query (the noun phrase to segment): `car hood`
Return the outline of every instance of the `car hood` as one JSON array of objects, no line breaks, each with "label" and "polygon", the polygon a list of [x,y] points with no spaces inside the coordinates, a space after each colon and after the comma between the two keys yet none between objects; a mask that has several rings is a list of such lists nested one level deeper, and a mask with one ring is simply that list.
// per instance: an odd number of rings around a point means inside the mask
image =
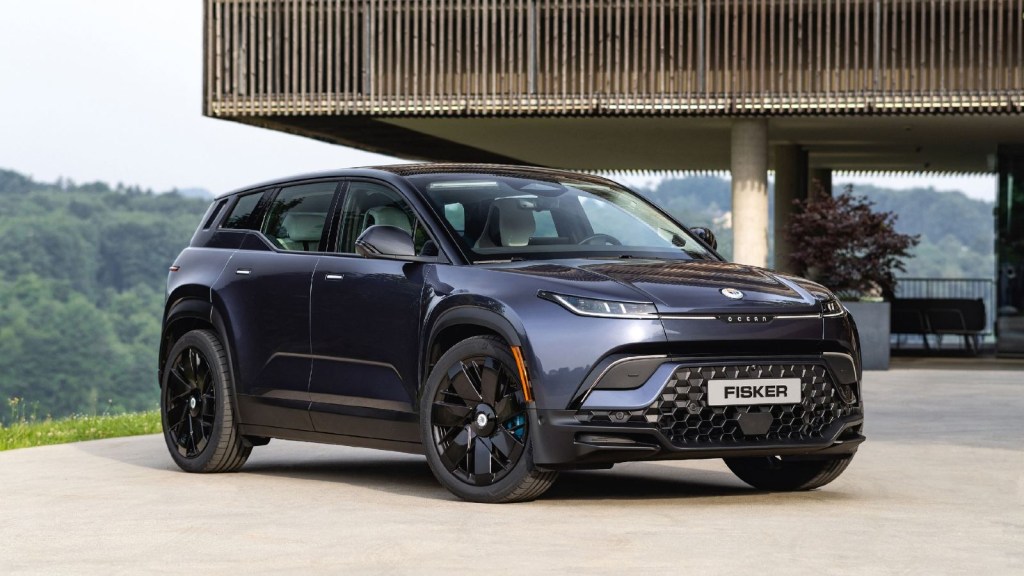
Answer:
[{"label": "car hood", "polygon": [[[760,268],[733,263],[700,261],[643,260],[611,261],[576,260],[557,263],[548,262],[541,266],[524,265],[505,270],[522,274],[591,280],[606,279],[631,288],[654,303],[662,314],[752,313],[818,313],[821,305],[807,289],[816,286],[805,280],[785,277]],[[734,299],[723,295],[724,288],[742,292],[742,298]]]}]

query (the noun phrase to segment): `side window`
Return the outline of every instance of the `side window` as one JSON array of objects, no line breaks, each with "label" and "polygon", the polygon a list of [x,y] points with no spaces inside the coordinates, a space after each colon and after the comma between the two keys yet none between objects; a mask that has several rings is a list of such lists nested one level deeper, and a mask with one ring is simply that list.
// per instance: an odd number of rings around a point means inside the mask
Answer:
[{"label": "side window", "polygon": [[234,206],[222,225],[222,228],[239,229],[250,229],[254,230],[259,228],[259,222],[255,221],[256,211],[263,196],[263,192],[258,192],[239,197]]},{"label": "side window", "polygon": [[409,205],[398,192],[384,185],[366,182],[353,181],[348,187],[341,215],[341,231],[336,252],[351,254],[355,253],[355,241],[364,230],[374,225],[387,225],[397,227],[408,232],[413,236],[416,250],[418,254],[429,239],[424,228]]},{"label": "side window", "polygon": [[270,205],[262,232],[281,249],[292,251],[318,251],[320,243],[336,188],[338,182],[320,182],[282,188]]}]

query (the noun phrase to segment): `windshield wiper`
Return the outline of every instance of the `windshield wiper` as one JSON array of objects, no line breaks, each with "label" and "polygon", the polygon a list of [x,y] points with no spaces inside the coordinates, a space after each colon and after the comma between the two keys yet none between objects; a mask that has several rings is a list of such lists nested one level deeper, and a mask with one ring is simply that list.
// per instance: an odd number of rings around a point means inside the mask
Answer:
[{"label": "windshield wiper", "polygon": [[627,254],[620,254],[618,255],[614,255],[598,256],[600,255],[583,256],[582,259],[599,259],[603,260],[618,259],[662,260],[676,260],[678,259],[664,256]]},{"label": "windshield wiper", "polygon": [[521,262],[526,260],[526,258],[519,256],[503,259],[479,260],[473,261],[473,264],[495,264],[504,263]]}]

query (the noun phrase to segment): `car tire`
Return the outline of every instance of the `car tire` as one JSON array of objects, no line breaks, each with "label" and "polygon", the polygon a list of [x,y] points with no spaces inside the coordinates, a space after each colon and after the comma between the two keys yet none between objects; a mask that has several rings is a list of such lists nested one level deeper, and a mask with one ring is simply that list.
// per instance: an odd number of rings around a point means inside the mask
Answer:
[{"label": "car tire", "polygon": [[171,349],[166,362],[161,383],[161,413],[164,438],[171,456],[178,466],[188,472],[203,473],[236,471],[246,462],[252,447],[239,433],[234,406],[233,384],[224,346],[213,332],[206,330],[193,330],[182,336]]},{"label": "car tire", "polygon": [[802,491],[815,489],[830,483],[842,474],[852,461],[853,455],[819,459],[777,457],[725,458],[725,463],[736,476],[746,483],[757,489],[768,491]]},{"label": "car tire", "polygon": [[530,423],[521,380],[513,356],[503,340],[493,336],[475,336],[460,342],[447,351],[435,364],[422,391],[420,401],[421,438],[430,468],[440,483],[451,492],[466,500],[485,503],[504,503],[529,501],[537,498],[550,488],[557,477],[557,472],[539,470],[534,464]]}]

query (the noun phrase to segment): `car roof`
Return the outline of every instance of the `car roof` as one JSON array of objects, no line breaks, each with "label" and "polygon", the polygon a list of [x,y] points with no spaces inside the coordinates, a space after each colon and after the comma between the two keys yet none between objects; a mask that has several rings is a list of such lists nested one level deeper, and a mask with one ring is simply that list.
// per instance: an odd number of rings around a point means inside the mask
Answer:
[{"label": "car roof", "polygon": [[325,178],[361,177],[375,177],[393,181],[395,176],[400,177],[435,174],[452,174],[463,173],[525,178],[547,179],[571,177],[578,180],[604,184],[609,183],[607,179],[587,174],[564,170],[533,166],[461,163],[404,163],[313,172],[269,180],[220,194],[218,199],[239,193],[287,184],[292,182]]}]

